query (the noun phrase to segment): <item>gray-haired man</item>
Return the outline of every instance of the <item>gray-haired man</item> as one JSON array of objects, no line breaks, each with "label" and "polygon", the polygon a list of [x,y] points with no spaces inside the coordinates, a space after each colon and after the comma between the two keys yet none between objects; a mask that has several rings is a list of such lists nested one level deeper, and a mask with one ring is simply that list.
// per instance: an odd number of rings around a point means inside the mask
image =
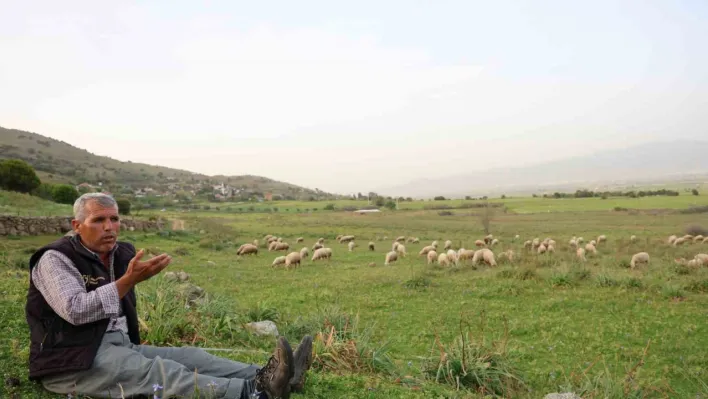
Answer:
[{"label": "gray-haired man", "polygon": [[291,391],[300,391],[311,362],[312,338],[306,335],[294,354],[284,336],[279,339],[273,354],[264,368],[216,357],[196,348],[169,348],[140,345],[134,286],[156,275],[169,265],[171,258],[166,253],[143,261],[143,250],[137,252],[131,243],[117,241],[120,225],[117,204],[111,196],[99,193],[81,195],[74,205],[73,236],[62,238],[38,250],[30,259],[31,274],[26,309],[26,315],[30,330],[30,380],[40,380],[48,391],[65,394],[76,393],[99,397],[144,396],[156,394],[161,397],[192,397],[197,390],[203,396],[222,398],[288,398]]}]

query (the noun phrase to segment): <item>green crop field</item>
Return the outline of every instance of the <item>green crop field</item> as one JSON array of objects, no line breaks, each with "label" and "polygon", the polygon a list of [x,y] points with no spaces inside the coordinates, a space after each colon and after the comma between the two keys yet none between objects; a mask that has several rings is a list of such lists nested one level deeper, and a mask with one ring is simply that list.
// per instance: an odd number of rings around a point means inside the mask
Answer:
[{"label": "green crop field", "polygon": [[[693,268],[676,264],[675,259],[708,252],[708,244],[696,243],[673,247],[665,242],[670,234],[683,235],[687,225],[708,226],[708,213],[681,213],[671,210],[708,205],[704,195],[675,197],[588,199],[509,198],[502,201],[507,209],[495,208],[488,214],[490,231],[501,241],[492,251],[514,250],[514,261],[500,260],[496,268],[467,261],[456,266],[429,265],[417,252],[434,240],[451,240],[455,248],[474,249],[474,242],[484,236],[482,209],[451,209],[452,215],[442,217],[437,210],[423,210],[424,205],[460,205],[452,201],[401,202],[413,209],[358,216],[349,212],[323,211],[326,202],[276,203],[280,211],[267,213],[225,211],[235,204],[220,204],[220,210],[142,212],[141,217],[166,217],[166,231],[145,233],[123,231],[122,238],[155,254],[165,251],[175,257],[169,270],[189,272],[189,283],[172,283],[159,276],[137,287],[145,342],[161,345],[189,345],[221,349],[214,354],[260,363],[266,361],[274,340],[250,335],[243,324],[264,318],[275,321],[280,332],[294,344],[306,333],[315,335],[315,361],[304,392],[292,398],[472,398],[483,397],[542,398],[546,393],[572,391],[586,398],[707,398],[708,388],[708,266]],[[27,261],[33,250],[57,237],[0,238],[0,322],[4,328],[0,352],[5,377],[20,377],[22,386],[0,390],[0,397],[55,398],[27,380],[28,333],[23,310],[28,281]],[[285,253],[268,252],[262,239],[267,233],[279,236],[294,250],[312,246],[320,236],[333,251],[332,260],[312,262],[308,258],[296,269],[271,268],[272,259]],[[584,263],[576,259],[567,242],[575,235],[590,241],[602,233],[608,237]],[[383,259],[399,235],[419,237],[420,243],[405,243],[407,255],[387,267]],[[540,255],[523,249],[523,242],[537,237],[557,240],[556,253]],[[202,287],[207,294],[198,304],[185,308],[184,285],[191,283]],[[237,246],[257,239],[261,246],[257,256],[236,256]],[[632,253],[648,251],[651,264],[634,269],[628,268]],[[352,252],[334,239],[338,234],[353,234],[357,245]],[[174,219],[184,220],[185,230],[170,231]],[[375,251],[367,250],[368,241],[375,242]]]}]

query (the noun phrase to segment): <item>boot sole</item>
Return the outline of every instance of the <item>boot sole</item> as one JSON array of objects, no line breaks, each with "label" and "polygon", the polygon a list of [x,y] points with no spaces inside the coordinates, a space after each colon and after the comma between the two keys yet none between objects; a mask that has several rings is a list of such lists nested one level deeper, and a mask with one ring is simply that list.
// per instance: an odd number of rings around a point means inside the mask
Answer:
[{"label": "boot sole", "polygon": [[[290,381],[291,389],[292,392],[300,392],[303,390],[304,386],[305,373],[310,369],[312,362],[312,346],[313,340],[311,336],[307,336],[298,347],[294,356],[297,362],[294,366],[294,374]],[[304,356],[299,354],[303,351],[307,351]]]}]

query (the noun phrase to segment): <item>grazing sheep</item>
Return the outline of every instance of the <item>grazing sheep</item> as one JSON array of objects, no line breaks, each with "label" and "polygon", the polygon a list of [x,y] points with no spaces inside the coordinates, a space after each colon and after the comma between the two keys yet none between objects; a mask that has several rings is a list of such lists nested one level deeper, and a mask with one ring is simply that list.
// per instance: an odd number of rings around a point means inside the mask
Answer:
[{"label": "grazing sheep", "polygon": [[597,254],[596,246],[591,243],[589,243],[585,245],[585,251],[588,253]]},{"label": "grazing sheep", "polygon": [[444,250],[447,250],[452,248],[452,242],[451,240],[447,240],[445,241]]},{"label": "grazing sheep", "polygon": [[434,240],[431,244],[431,246],[435,247],[437,250],[438,245],[438,241],[436,240]]},{"label": "grazing sheep", "polygon": [[285,251],[289,249],[289,244],[284,242],[277,242],[275,245],[274,250],[277,251]]},{"label": "grazing sheep", "polygon": [[268,247],[268,251],[274,251],[278,243],[277,241],[272,241],[269,245]]},{"label": "grazing sheep", "polygon": [[[321,238],[318,239],[317,243],[322,244],[323,246],[325,239],[321,237]],[[353,235],[352,238],[353,240]]]},{"label": "grazing sheep", "polygon": [[272,235],[268,234],[264,236],[263,241],[266,241],[272,237],[273,237]]},{"label": "grazing sheep", "polygon": [[583,262],[586,261],[585,253],[585,249],[583,248],[577,248],[576,253],[576,257]]},{"label": "grazing sheep", "polygon": [[275,258],[272,264],[272,267],[279,266],[277,265],[285,264],[286,260],[286,256],[280,256]]},{"label": "grazing sheep", "polygon": [[354,241],[350,241],[348,244],[348,249],[351,253],[353,250],[356,246],[355,242]]},{"label": "grazing sheep", "polygon": [[702,240],[702,244],[708,244],[708,237],[706,237]]},{"label": "grazing sheep", "polygon": [[485,245],[484,241],[480,240],[476,240],[475,242],[475,246],[480,247],[484,247]]},{"label": "grazing sheep", "polygon": [[537,251],[538,255],[543,254],[546,252],[547,248],[543,243],[541,243],[538,248]]},{"label": "grazing sheep", "polygon": [[542,244],[547,247],[548,246],[551,239],[548,237],[544,239],[541,243]]},{"label": "grazing sheep", "polygon": [[309,255],[309,250],[307,247],[303,247],[300,251],[300,255],[303,260],[307,258]]},{"label": "grazing sheep", "polygon": [[633,270],[638,264],[648,264],[650,260],[650,257],[648,253],[644,252],[640,252],[633,255],[630,261],[630,266]]},{"label": "grazing sheep", "polygon": [[469,250],[461,249],[458,253],[458,261],[468,260],[469,259],[473,259],[474,255],[477,252],[473,250]]},{"label": "grazing sheep", "polygon": [[450,264],[449,260],[446,253],[441,253],[438,257],[438,264],[441,266],[449,266]]},{"label": "grazing sheep", "polygon": [[405,242],[405,238],[407,237],[403,236],[398,236],[394,241],[400,242],[401,243]]},{"label": "grazing sheep", "polygon": [[570,241],[569,239],[569,246],[572,248],[577,248],[578,245],[576,240],[575,239],[571,239]]},{"label": "grazing sheep", "polygon": [[687,266],[692,268],[696,268],[702,265],[703,263],[700,259],[696,259],[688,260],[688,261],[684,258],[678,258],[680,259],[675,259],[675,263],[681,265]]},{"label": "grazing sheep", "polygon": [[484,240],[485,244],[490,244],[494,238],[492,234],[488,234],[488,235],[484,237]]},{"label": "grazing sheep", "polygon": [[389,265],[389,264],[394,262],[397,261],[398,257],[397,252],[393,251],[389,252],[388,252],[385,257],[385,265]]},{"label": "grazing sheep", "polygon": [[238,255],[258,254],[258,248],[252,244],[244,244],[238,249],[237,254]]},{"label": "grazing sheep", "polygon": [[277,240],[277,242],[282,242],[282,237],[278,237]]},{"label": "grazing sheep", "polygon": [[406,243],[413,243],[414,237],[407,237],[406,239]]},{"label": "grazing sheep", "polygon": [[331,249],[322,247],[316,250],[315,250],[311,259],[313,262],[317,260],[326,259],[330,259],[331,257]]},{"label": "grazing sheep", "polygon": [[583,243],[584,241],[583,237],[580,237],[576,239],[577,244],[579,245]]},{"label": "grazing sheep", "polygon": [[693,235],[687,234],[682,237],[682,238],[687,241],[689,241],[693,239],[694,237]]},{"label": "grazing sheep", "polygon": [[539,238],[534,238],[532,242],[532,250],[537,250],[537,249],[541,244]]},{"label": "grazing sheep", "polygon": [[298,252],[290,252],[286,257],[285,261],[285,265],[286,269],[288,269],[292,266],[300,265],[301,259],[300,253]]},{"label": "grazing sheep", "polygon": [[304,238],[303,237],[299,237],[296,239],[296,243],[299,243],[304,242]]},{"label": "grazing sheep", "polygon": [[351,241],[353,241],[355,238],[355,236],[351,235],[344,235],[346,236],[342,236],[339,241],[341,243],[345,243]]},{"label": "grazing sheep", "polygon": [[633,243],[637,242],[637,238],[636,235],[632,235],[630,238],[630,242]]},{"label": "grazing sheep", "polygon": [[705,265],[708,266],[708,254],[704,254],[700,253],[702,254],[698,254],[693,258],[698,259]]},{"label": "grazing sheep", "polygon": [[532,241],[530,240],[528,240],[524,242],[523,247],[529,249],[531,249],[532,245]]},{"label": "grazing sheep", "polygon": [[457,252],[451,249],[450,248],[447,252],[447,257],[450,262],[451,263],[455,265],[459,264],[458,263],[458,259]]},{"label": "grazing sheep", "polygon": [[323,248],[323,245],[318,243],[315,243],[312,248],[312,250],[313,252],[319,249]]},{"label": "grazing sheep", "polygon": [[370,251],[374,251],[375,249],[375,243],[371,241],[368,243],[368,247]]},{"label": "grazing sheep", "polygon": [[555,246],[550,244],[549,244],[546,249],[548,253],[555,253]]},{"label": "grazing sheep", "polygon": [[702,241],[704,240],[704,236],[700,235],[698,235],[693,238],[693,243],[703,242]]},{"label": "grazing sheep", "polygon": [[266,243],[269,247],[273,242],[277,242],[278,237],[270,236],[266,241]]},{"label": "grazing sheep", "polygon": [[335,239],[337,241],[339,241],[341,239],[342,235],[340,234],[341,235],[337,235]]},{"label": "grazing sheep", "polygon": [[399,244],[396,249],[395,251],[402,257],[405,257],[406,255],[406,249],[404,245],[403,244]]},{"label": "grazing sheep", "polygon": [[398,241],[394,241],[392,245],[392,251],[396,251],[399,245],[401,245]]},{"label": "grazing sheep", "polygon": [[437,252],[433,250],[432,250],[427,253],[427,263],[429,264],[433,263],[437,260],[438,256]]},{"label": "grazing sheep", "polygon": [[436,249],[432,246],[426,246],[420,250],[419,255],[422,256],[426,255],[428,252],[433,251]]},{"label": "grazing sheep", "polygon": [[598,244],[606,241],[606,236],[604,235],[599,235],[596,240]]},{"label": "grazing sheep", "polygon": [[548,242],[547,247],[551,246],[555,247],[556,245],[556,241],[552,239],[551,238]]},{"label": "grazing sheep", "polygon": [[255,238],[252,244],[253,245],[257,247],[259,247],[259,241],[256,239]]},{"label": "grazing sheep", "polygon": [[597,246],[597,242],[595,240],[591,240],[589,244],[592,244],[593,246]]},{"label": "grazing sheep", "polygon": [[419,239],[420,238],[416,237],[410,242],[413,243],[419,243]]},{"label": "grazing sheep", "polygon": [[520,235],[516,234],[518,235],[515,235],[513,241],[519,240],[520,239]]},{"label": "grazing sheep", "polygon": [[494,254],[492,251],[486,248],[482,248],[484,249],[477,250],[474,255],[472,260],[473,264],[477,264],[481,258],[487,265],[494,267],[497,265]]},{"label": "grazing sheep", "polygon": [[499,244],[499,240],[495,238],[495,239],[492,240],[490,246],[492,247],[498,244]]},{"label": "grazing sheep", "polygon": [[501,253],[500,253],[498,257],[499,261],[505,260],[509,262],[513,262],[515,255],[513,250],[508,250]]},{"label": "grazing sheep", "polygon": [[682,237],[679,237],[674,240],[672,245],[675,247],[676,247],[685,243],[686,241],[687,240]]},{"label": "grazing sheep", "polygon": [[676,235],[672,235],[668,237],[667,242],[669,245],[673,245],[675,241],[678,237]]}]

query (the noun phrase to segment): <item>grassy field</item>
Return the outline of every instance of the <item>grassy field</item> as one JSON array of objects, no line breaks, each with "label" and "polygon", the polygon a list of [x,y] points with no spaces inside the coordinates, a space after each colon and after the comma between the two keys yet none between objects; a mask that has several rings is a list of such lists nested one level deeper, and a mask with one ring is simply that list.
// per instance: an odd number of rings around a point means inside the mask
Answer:
[{"label": "grassy field", "polygon": [[[208,300],[186,310],[179,286],[158,277],[139,286],[139,309],[147,327],[142,333],[146,342],[162,345],[192,345],[235,350],[215,354],[262,363],[272,348],[272,340],[252,336],[242,328],[247,321],[270,318],[291,342],[297,342],[305,333],[320,334],[315,346],[316,362],[302,398],[484,397],[481,387],[502,397],[541,398],[545,393],[572,390],[586,398],[666,397],[675,398],[708,398],[708,267],[693,269],[676,265],[673,259],[708,252],[706,243],[675,248],[664,244],[668,234],[681,234],[690,223],[708,226],[708,214],[680,214],[673,212],[610,212],[616,206],[638,209],[683,208],[699,204],[704,197],[684,196],[673,198],[561,200],[507,199],[504,204],[534,213],[496,211],[490,222],[491,231],[502,241],[493,251],[514,250],[518,259],[493,268],[468,262],[453,268],[427,264],[416,252],[434,240],[452,240],[455,247],[471,248],[485,234],[475,209],[453,210],[455,216],[439,216],[437,211],[414,210],[359,216],[343,212],[286,213],[158,212],[153,215],[184,219],[186,231],[140,234],[124,232],[122,238],[154,253],[165,251],[176,256],[170,270],[190,272],[192,282],[208,292]],[[42,390],[26,381],[27,335],[23,309],[28,281],[26,263],[31,251],[55,237],[26,237],[1,239],[0,321],[6,328],[0,347],[0,359],[6,376],[18,376],[24,385],[0,392],[0,396],[40,397]],[[239,244],[262,238],[266,234],[279,235],[296,250],[323,237],[335,253],[329,262],[305,262],[296,270],[269,267],[276,254],[262,248],[257,256],[235,256]],[[584,236],[587,242],[601,233],[609,238],[585,264],[577,261],[567,247],[571,236]],[[382,265],[394,237],[401,235],[420,237],[420,244],[406,244],[408,256],[389,266]],[[540,256],[522,249],[524,239],[552,237],[559,243],[556,253]],[[632,253],[647,250],[652,258],[650,265],[633,271],[627,267]],[[352,252],[333,239],[339,234],[356,234],[358,247]],[[374,240],[377,249],[370,253],[365,245]],[[636,244],[628,241],[632,233],[640,238]],[[556,212],[540,212],[549,204]],[[295,244],[296,237],[304,237],[304,244]],[[439,363],[443,352],[448,361]]]}]

